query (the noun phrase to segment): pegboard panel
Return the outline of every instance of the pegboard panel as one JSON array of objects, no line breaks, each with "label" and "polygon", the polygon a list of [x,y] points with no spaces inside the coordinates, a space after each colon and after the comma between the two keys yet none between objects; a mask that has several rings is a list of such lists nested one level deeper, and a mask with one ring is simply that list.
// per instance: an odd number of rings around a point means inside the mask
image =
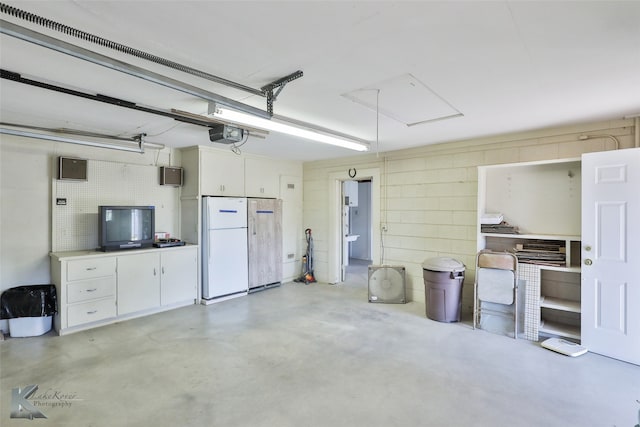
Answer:
[{"label": "pegboard panel", "polygon": [[[87,181],[69,181],[53,179],[52,220],[52,248],[53,252],[76,250],[90,250],[98,247],[98,205],[152,205],[156,207],[156,231],[164,231],[176,236],[179,232],[180,187],[159,186],[159,172],[158,167],[93,160],[88,160]],[[60,198],[66,199],[66,205],[57,205],[56,200]]]}]

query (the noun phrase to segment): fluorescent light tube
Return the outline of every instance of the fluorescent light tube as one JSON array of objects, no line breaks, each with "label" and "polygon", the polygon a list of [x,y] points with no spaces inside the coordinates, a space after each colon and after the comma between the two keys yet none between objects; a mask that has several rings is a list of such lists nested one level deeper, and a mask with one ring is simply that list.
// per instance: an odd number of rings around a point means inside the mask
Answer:
[{"label": "fluorescent light tube", "polygon": [[229,122],[235,123],[287,134],[315,141],[358,151],[369,151],[368,144],[360,142],[352,141],[342,138],[321,133],[317,131],[283,123],[265,119],[225,108],[215,108],[214,116]]},{"label": "fluorescent light tube", "polygon": [[144,153],[142,145],[136,146],[127,146],[123,145],[107,144],[99,142],[80,140],[57,136],[45,134],[23,131],[4,128],[0,128],[0,133],[5,134],[23,137],[47,140],[95,147],[125,151],[140,153]]}]

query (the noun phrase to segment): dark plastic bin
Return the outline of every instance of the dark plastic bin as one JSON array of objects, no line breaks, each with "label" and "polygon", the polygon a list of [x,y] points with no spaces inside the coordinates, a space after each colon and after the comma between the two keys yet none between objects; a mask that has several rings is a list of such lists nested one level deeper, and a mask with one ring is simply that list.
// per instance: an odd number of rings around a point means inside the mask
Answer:
[{"label": "dark plastic bin", "polygon": [[57,312],[57,304],[56,289],[54,285],[33,285],[29,286],[22,286],[11,288],[3,292],[0,298],[0,319],[8,319],[9,327],[9,332],[12,337],[28,337],[41,335],[51,330],[53,317]]},{"label": "dark plastic bin", "polygon": [[53,315],[57,313],[57,302],[55,285],[47,284],[45,285],[34,285],[20,286],[8,289],[3,292],[0,298],[0,319],[8,319],[26,317],[40,317]]},{"label": "dark plastic bin", "polygon": [[442,322],[456,322],[460,321],[462,298],[462,290],[464,278],[465,267],[463,263],[452,258],[440,257],[426,259],[423,263],[423,276],[425,288],[426,312],[426,316],[430,319]]}]

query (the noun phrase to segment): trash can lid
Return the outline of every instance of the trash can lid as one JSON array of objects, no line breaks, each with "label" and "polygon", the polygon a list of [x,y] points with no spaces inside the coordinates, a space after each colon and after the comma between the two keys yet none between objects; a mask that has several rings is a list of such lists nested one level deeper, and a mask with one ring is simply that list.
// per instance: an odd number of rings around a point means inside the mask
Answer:
[{"label": "trash can lid", "polygon": [[461,262],[455,259],[448,257],[435,257],[433,258],[429,258],[424,261],[422,265],[423,269],[427,270],[445,272],[461,272],[465,271],[465,265]]}]

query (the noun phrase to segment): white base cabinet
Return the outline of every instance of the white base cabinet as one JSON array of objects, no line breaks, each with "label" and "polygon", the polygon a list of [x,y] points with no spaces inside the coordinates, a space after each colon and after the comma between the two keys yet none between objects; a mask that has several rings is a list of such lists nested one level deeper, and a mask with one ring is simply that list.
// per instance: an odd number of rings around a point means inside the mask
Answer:
[{"label": "white base cabinet", "polygon": [[51,253],[52,278],[56,286],[59,308],[54,323],[56,330],[60,335],[99,326],[128,318],[138,317],[194,303],[197,298],[197,246],[190,245],[181,247],[110,252],[82,251]]},{"label": "white base cabinet", "polygon": [[197,266],[197,252],[194,246],[191,250],[181,250],[169,252],[161,252],[160,257],[160,272],[161,276],[160,287],[160,306],[167,306],[186,301],[191,301],[195,300],[197,296],[198,271]]},{"label": "white base cabinet", "polygon": [[160,306],[160,253],[151,252],[126,256],[121,256],[117,257],[117,281],[118,285],[117,298],[117,311],[118,315],[123,315],[154,308]]}]

